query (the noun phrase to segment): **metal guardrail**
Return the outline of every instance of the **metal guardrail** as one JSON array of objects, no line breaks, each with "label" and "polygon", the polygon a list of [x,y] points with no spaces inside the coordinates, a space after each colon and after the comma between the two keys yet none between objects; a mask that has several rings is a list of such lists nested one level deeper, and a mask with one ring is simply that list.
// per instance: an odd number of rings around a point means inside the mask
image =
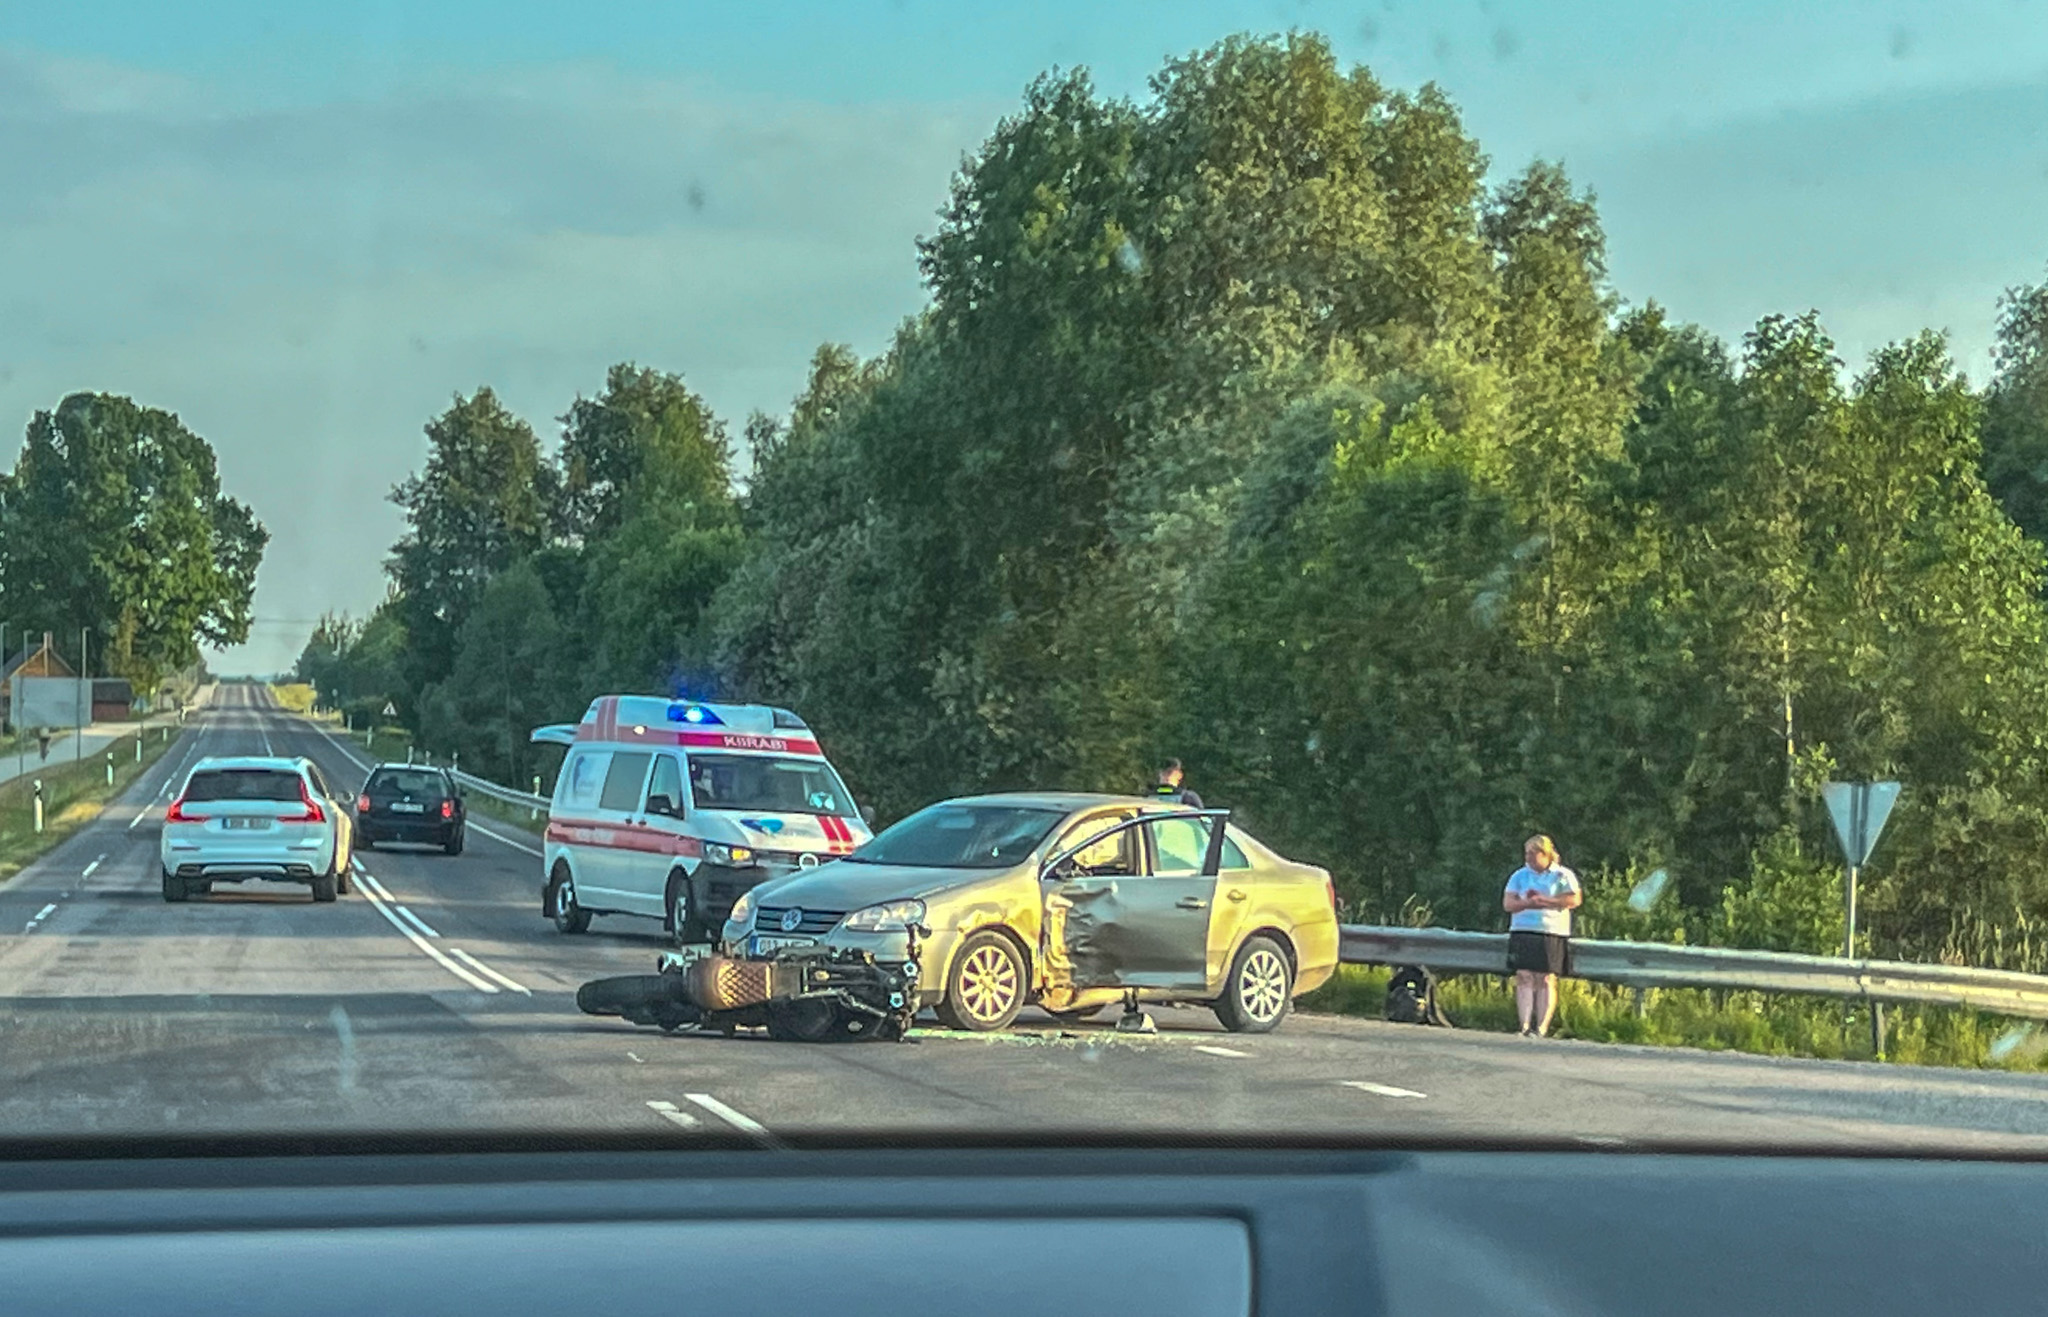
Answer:
[{"label": "metal guardrail", "polygon": [[[1764,951],[1583,939],[1573,940],[1573,977],[1634,988],[1685,987],[1815,995],[1876,1002],[1903,1002],[1966,1007],[2004,1015],[2048,1019],[2048,976],[1979,968],[1826,957]],[[1424,966],[1439,972],[1506,974],[1507,935],[1431,928],[1349,925],[1342,927],[1340,957],[1344,963]]]},{"label": "metal guardrail", "polygon": [[460,786],[506,804],[542,811],[546,811],[550,806],[550,800],[542,796],[509,788],[457,770],[451,770],[451,774]]}]

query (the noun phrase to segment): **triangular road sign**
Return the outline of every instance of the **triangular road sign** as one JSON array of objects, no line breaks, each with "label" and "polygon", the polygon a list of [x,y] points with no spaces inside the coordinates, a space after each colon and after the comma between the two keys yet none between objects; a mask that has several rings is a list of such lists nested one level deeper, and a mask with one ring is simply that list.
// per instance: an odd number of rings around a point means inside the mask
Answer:
[{"label": "triangular road sign", "polygon": [[1823,795],[1848,865],[1852,867],[1862,867],[1874,848],[1901,790],[1898,781],[1868,783],[1827,783],[1823,788]]},{"label": "triangular road sign", "polygon": [[388,701],[382,711],[382,716],[389,718],[397,716],[397,711],[393,703]]}]

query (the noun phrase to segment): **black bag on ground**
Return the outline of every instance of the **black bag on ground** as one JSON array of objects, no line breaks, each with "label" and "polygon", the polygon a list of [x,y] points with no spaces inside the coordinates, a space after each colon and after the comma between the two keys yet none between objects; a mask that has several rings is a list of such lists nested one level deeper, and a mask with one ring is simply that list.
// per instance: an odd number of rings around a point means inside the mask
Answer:
[{"label": "black bag on ground", "polygon": [[1427,967],[1398,967],[1388,985],[1384,1014],[1389,1022],[1455,1027],[1437,1000],[1435,978]]}]

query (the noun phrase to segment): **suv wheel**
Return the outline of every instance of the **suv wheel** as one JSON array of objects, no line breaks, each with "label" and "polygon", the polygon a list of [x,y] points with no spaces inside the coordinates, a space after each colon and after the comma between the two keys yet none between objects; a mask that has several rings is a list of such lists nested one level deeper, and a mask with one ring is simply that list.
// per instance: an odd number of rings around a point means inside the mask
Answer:
[{"label": "suv wheel", "polygon": [[675,943],[679,946],[709,941],[708,933],[694,907],[691,897],[691,887],[687,874],[677,869],[669,877],[665,902],[666,923]]},{"label": "suv wheel", "polygon": [[1287,1016],[1292,1004],[1293,969],[1285,951],[1272,937],[1260,935],[1248,938],[1235,957],[1223,993],[1213,1007],[1219,1020],[1229,1031],[1254,1033],[1271,1031]]},{"label": "suv wheel", "polygon": [[187,889],[184,881],[166,869],[162,871],[162,894],[165,901],[171,903],[182,903],[188,899]]},{"label": "suv wheel", "polygon": [[317,875],[310,881],[312,900],[318,903],[326,903],[335,901],[338,893],[336,875],[331,874]]}]

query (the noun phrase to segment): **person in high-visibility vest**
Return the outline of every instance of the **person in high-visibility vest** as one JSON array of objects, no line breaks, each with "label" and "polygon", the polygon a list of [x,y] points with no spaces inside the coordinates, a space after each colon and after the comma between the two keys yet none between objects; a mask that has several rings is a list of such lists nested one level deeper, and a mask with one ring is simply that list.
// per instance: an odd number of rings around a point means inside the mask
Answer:
[{"label": "person in high-visibility vest", "polygon": [[1199,794],[1184,785],[1184,770],[1180,759],[1173,758],[1165,761],[1160,769],[1151,794],[1158,798],[1197,809],[1205,808]]}]

